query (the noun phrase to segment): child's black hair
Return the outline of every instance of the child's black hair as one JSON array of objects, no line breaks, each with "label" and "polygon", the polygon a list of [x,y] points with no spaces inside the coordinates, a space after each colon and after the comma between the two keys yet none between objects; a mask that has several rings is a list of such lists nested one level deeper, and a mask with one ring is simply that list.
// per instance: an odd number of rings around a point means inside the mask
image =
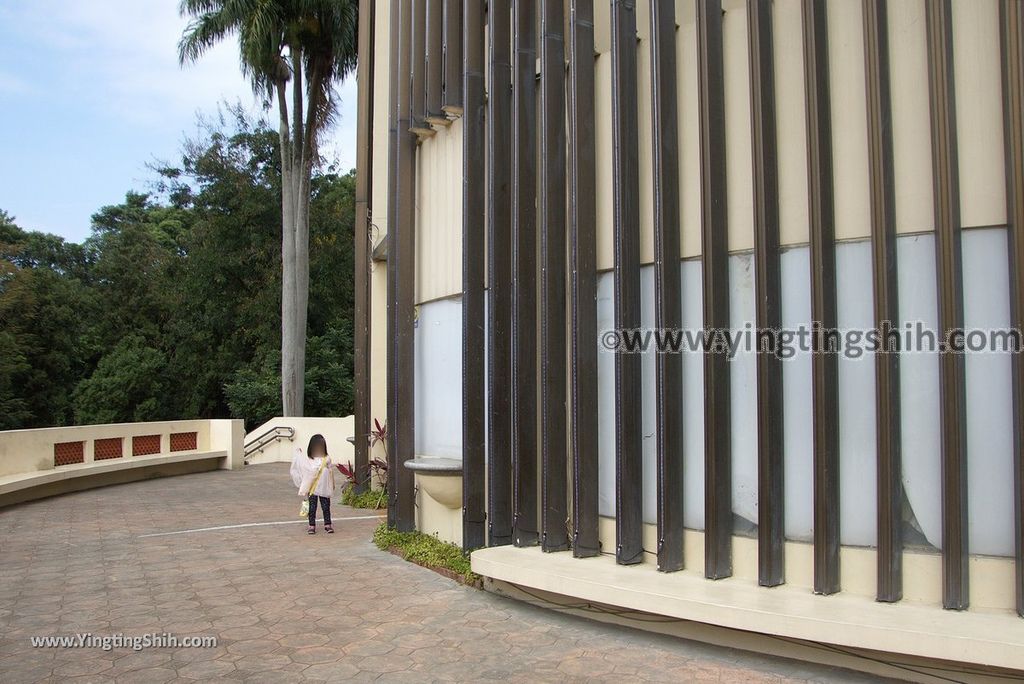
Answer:
[{"label": "child's black hair", "polygon": [[326,441],[322,434],[315,434],[310,439],[307,449],[307,455],[310,459],[314,458],[314,451],[315,449],[321,452],[324,457],[328,454],[327,445]]}]

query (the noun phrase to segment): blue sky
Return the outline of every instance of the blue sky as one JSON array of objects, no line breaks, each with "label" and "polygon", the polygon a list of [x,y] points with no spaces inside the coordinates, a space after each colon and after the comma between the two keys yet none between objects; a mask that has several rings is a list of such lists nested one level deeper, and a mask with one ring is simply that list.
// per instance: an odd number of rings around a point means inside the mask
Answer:
[{"label": "blue sky", "polygon": [[[1,0],[0,5],[0,208],[14,215],[22,228],[55,233],[78,243],[90,235],[90,216],[102,206],[121,202],[128,190],[147,191],[155,175],[146,166],[155,161],[179,162],[181,141],[197,132],[196,114],[216,114],[218,103],[239,101],[255,115],[263,110],[239,72],[236,43],[231,39],[208,53],[196,64],[182,68],[178,65],[176,45],[186,22],[178,16],[178,0]],[[341,107],[337,123],[326,138],[322,153],[347,168],[355,166],[356,88],[353,78],[340,85]]]}]

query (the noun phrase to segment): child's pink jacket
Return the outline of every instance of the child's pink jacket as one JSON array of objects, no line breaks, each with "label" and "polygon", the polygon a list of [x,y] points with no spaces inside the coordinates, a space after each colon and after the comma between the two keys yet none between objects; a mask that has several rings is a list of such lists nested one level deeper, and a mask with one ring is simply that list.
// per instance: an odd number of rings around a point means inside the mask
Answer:
[{"label": "child's pink jacket", "polygon": [[[321,466],[322,458],[308,458],[301,448],[297,448],[293,457],[290,472],[293,482],[299,489],[299,496],[304,497],[308,495],[310,486]],[[320,476],[315,489],[312,493],[318,496],[329,498],[333,496],[335,487],[334,468],[328,456],[327,461]]]}]

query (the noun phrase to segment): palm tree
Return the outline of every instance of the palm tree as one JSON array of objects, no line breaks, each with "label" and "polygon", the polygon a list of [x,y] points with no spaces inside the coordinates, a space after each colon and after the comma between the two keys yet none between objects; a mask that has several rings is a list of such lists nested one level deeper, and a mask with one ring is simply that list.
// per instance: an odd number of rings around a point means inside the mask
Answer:
[{"label": "palm tree", "polygon": [[180,12],[191,19],[178,45],[181,65],[194,62],[208,49],[230,35],[237,35],[242,73],[250,80],[255,93],[263,98],[268,109],[275,100],[280,117],[279,126],[282,167],[282,254],[283,269],[281,314],[282,346],[282,399],[284,416],[303,415],[306,334],[309,284],[309,258],[308,245],[311,171],[319,158],[318,141],[336,111],[337,97],[333,85],[354,70],[357,60],[358,0],[181,0]]}]

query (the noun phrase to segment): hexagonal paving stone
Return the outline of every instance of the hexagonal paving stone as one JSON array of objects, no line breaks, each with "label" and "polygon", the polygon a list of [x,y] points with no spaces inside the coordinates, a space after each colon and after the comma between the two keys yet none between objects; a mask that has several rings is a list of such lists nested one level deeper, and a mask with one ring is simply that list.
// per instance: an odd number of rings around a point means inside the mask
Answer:
[{"label": "hexagonal paving stone", "polygon": [[337,649],[322,647],[311,647],[297,650],[290,654],[291,659],[296,662],[308,664],[313,664],[336,661],[339,657],[339,652]]},{"label": "hexagonal paving stone", "polygon": [[219,631],[220,638],[232,641],[254,639],[264,637],[270,633],[268,628],[258,625],[252,625],[254,626],[235,627]]},{"label": "hexagonal paving stone", "polygon": [[613,672],[613,666],[599,656],[581,656],[566,659],[561,661],[557,667],[558,670],[570,676],[579,677],[586,679],[599,676]]},{"label": "hexagonal paving stone", "polygon": [[[801,679],[870,681],[849,673],[670,639],[536,608],[466,587],[375,548],[370,539],[377,520],[339,521],[336,535],[308,537],[300,523],[191,533],[173,537],[145,537],[140,535],[208,527],[214,519],[226,524],[279,521],[295,513],[287,464],[270,464],[127,484],[55,497],[0,511],[0,679],[4,683],[52,678],[70,681],[202,681],[224,678],[268,683],[300,680],[407,682],[446,681],[556,682],[599,681],[690,681],[703,680],[771,682]],[[29,637],[42,634],[149,632],[218,636],[219,647],[206,649],[153,649],[145,652],[31,649]],[[40,539],[30,521],[57,518],[63,525]],[[331,586],[331,600],[296,583],[296,576]],[[338,506],[337,518],[366,514]],[[132,502],[133,516],[123,517],[124,501]]]},{"label": "hexagonal paving stone", "polygon": [[362,671],[366,672],[382,674],[403,671],[410,668],[413,662],[407,658],[399,658],[386,655],[384,656],[369,656],[357,659],[358,666]]},{"label": "hexagonal paving stone", "polygon": [[231,643],[226,647],[229,653],[243,656],[250,655],[260,655],[273,653],[279,650],[280,646],[278,641],[268,638],[260,638]]},{"label": "hexagonal paving stone", "polygon": [[89,675],[89,676],[96,675],[114,668],[114,661],[110,659],[98,658],[91,658],[89,659],[79,659],[59,665],[53,669],[53,675],[60,677],[65,677]]},{"label": "hexagonal paving stone", "polygon": [[394,644],[381,639],[354,642],[346,645],[342,649],[346,655],[353,656],[361,656],[384,655],[394,650]]},{"label": "hexagonal paving stone", "polygon": [[360,668],[353,664],[342,662],[312,664],[301,672],[304,679],[328,681],[339,681],[351,679],[360,673]]},{"label": "hexagonal paving stone", "polygon": [[279,654],[255,654],[253,655],[247,655],[234,662],[236,668],[239,672],[246,673],[260,673],[272,670],[279,670],[289,665],[293,662],[287,655]]},{"label": "hexagonal paving stone", "polygon": [[324,634],[308,634],[295,634],[284,637],[278,641],[281,646],[296,649],[306,648],[327,645],[330,639]]},{"label": "hexagonal paving stone", "polygon": [[178,675],[183,678],[206,681],[219,677],[222,677],[235,670],[235,664],[221,660],[212,660],[210,661],[202,661],[189,664],[177,669]]},{"label": "hexagonal paving stone", "polygon": [[178,673],[173,669],[162,667],[154,667],[135,670],[115,678],[116,684],[163,684],[178,678]]}]

